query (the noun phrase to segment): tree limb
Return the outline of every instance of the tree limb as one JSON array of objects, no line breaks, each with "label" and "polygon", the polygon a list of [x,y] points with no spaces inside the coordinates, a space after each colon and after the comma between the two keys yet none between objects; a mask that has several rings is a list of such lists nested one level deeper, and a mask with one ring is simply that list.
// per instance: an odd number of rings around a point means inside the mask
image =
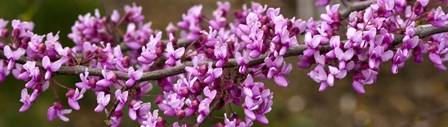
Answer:
[{"label": "tree limb", "polygon": [[[341,16],[345,18],[348,18],[350,14],[351,13],[355,11],[358,11],[366,9],[368,7],[375,2],[377,1],[369,0],[367,1],[363,1],[351,3],[345,3],[348,4],[346,9],[340,12]],[[345,0],[340,0],[343,1]]]},{"label": "tree limb", "polygon": [[[158,70],[147,72],[145,72],[140,80],[142,81],[151,80],[157,80],[163,78],[187,72],[185,70],[185,66],[193,66],[193,62],[186,62],[181,65],[169,68]],[[103,69],[86,67],[86,66],[77,65],[75,66],[62,66],[58,71],[54,72],[58,74],[71,75],[78,75],[82,73],[87,69],[88,69],[90,75],[98,76],[102,76],[101,70]],[[421,38],[427,37],[427,36],[439,33],[448,32],[448,24],[444,27],[434,27],[430,25],[421,25],[416,28],[415,35]],[[301,55],[306,48],[307,50],[307,46],[303,45],[299,45],[290,48],[283,57],[287,57]],[[249,66],[258,64],[263,63],[265,58],[267,57],[268,53],[267,53],[256,59],[250,59]],[[229,59],[227,63],[225,64],[223,68],[228,68],[235,67],[239,66],[235,58]],[[127,72],[114,71],[118,79],[122,79],[124,80],[129,79]],[[211,62],[214,66],[216,63],[216,61],[204,61],[197,64],[202,65],[207,65]],[[28,61],[25,57],[21,57],[17,62],[23,64]],[[398,44],[402,42],[403,37],[399,37],[394,40],[394,44]],[[330,47],[324,46],[319,50],[324,50],[328,51]],[[0,53],[0,58],[6,59],[5,55]],[[36,65],[42,68],[41,62],[36,62]],[[4,52],[1,49],[0,52]]]}]

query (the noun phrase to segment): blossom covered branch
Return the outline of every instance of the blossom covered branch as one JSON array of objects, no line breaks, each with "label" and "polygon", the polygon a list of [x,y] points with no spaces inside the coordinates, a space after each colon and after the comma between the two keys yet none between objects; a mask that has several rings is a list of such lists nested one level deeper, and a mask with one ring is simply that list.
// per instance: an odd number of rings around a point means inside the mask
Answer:
[{"label": "blossom covered branch", "polygon": [[[170,68],[159,70],[152,71],[148,72],[144,72],[140,80],[141,81],[152,80],[156,80],[175,75],[185,73],[185,67],[189,66],[193,66],[193,62],[187,62],[180,65]],[[57,71],[55,73],[66,75],[78,75],[85,72],[86,69],[90,75],[102,76],[102,69],[94,68],[80,65],[75,66],[63,66]],[[422,25],[417,27],[416,26],[415,36],[422,38],[435,34],[446,32],[448,32],[448,26],[440,27],[435,27],[431,25]],[[303,51],[308,47],[305,45],[300,45],[298,46],[293,46],[285,53],[284,57],[286,57],[302,55]],[[248,63],[249,66],[256,65],[262,63],[267,56],[266,54],[256,59],[250,59]],[[227,63],[222,67],[225,68],[238,67],[239,65],[236,59],[235,58],[229,59]],[[131,77],[126,73],[128,72],[113,71],[117,76],[118,79],[126,80]],[[203,61],[197,64],[200,65],[207,65],[210,63],[216,64],[216,61]],[[18,63],[24,64],[27,61],[24,57],[17,60]],[[394,40],[394,44],[398,44],[402,42],[403,38],[397,38]],[[320,49],[323,51],[329,51],[329,46],[325,46]],[[2,54],[0,54],[0,58],[6,59],[6,57]],[[38,61],[36,65],[42,67],[42,65]],[[0,52],[4,52],[1,49]]]},{"label": "blossom covered branch", "polygon": [[[235,12],[233,21],[229,21],[230,2],[218,2],[218,7],[213,13],[212,17],[206,17],[202,12],[202,5],[193,6],[182,17],[182,21],[175,23],[169,23],[164,32],[151,29],[151,22],[144,22],[142,7],[135,5],[125,6],[123,15],[114,10],[111,15],[103,16],[97,11],[79,16],[68,37],[75,43],[75,47],[64,47],[59,41],[59,33],[54,34],[40,35],[33,32],[34,23],[12,20],[12,30],[6,27],[9,22],[0,18],[0,57],[0,82],[12,73],[15,78],[26,82],[20,101],[23,105],[18,111],[23,112],[29,109],[41,93],[47,91],[51,84],[67,90],[66,97],[68,104],[64,104],[56,94],[57,100],[48,110],[48,120],[52,121],[58,118],[64,121],[70,121],[65,115],[82,108],[78,103],[86,92],[94,92],[98,104],[94,111],[106,113],[108,124],[119,127],[123,116],[123,109],[128,108],[128,117],[144,126],[198,126],[205,123],[210,114],[227,106],[236,105],[244,111],[244,115],[226,110],[223,123],[217,123],[216,126],[251,126],[256,122],[268,125],[269,121],[265,115],[270,112],[273,104],[273,92],[261,82],[255,79],[272,79],[279,87],[287,87],[289,83],[285,76],[292,71],[292,65],[283,59],[293,56],[299,57],[298,68],[312,68],[308,76],[319,84],[319,92],[334,86],[334,81],[348,77],[347,73],[351,73],[352,85],[355,91],[361,94],[365,93],[364,86],[375,83],[381,64],[387,62],[392,62],[391,72],[397,74],[400,68],[411,58],[416,62],[422,62],[425,54],[438,70],[448,70],[443,63],[448,61],[448,15],[439,7],[429,4],[429,0],[418,0],[414,2],[399,0],[358,1],[353,3],[344,1],[347,10],[339,11],[339,5],[327,5],[330,0],[318,0],[316,5],[326,6],[326,13],[320,15],[320,20],[287,18],[280,14],[280,8],[269,8],[256,2]],[[64,85],[53,79],[54,75],[78,75],[81,81],[73,85]],[[165,117],[176,117],[179,121],[172,123],[166,122]],[[182,120],[187,117],[197,118],[194,123],[188,123]],[[126,32],[121,35],[117,32],[120,26],[126,26]],[[151,91],[154,86],[161,88],[162,92]],[[150,102],[144,102],[143,98],[152,98]],[[303,43],[296,36],[304,36]],[[162,40],[163,34],[169,38]]]}]

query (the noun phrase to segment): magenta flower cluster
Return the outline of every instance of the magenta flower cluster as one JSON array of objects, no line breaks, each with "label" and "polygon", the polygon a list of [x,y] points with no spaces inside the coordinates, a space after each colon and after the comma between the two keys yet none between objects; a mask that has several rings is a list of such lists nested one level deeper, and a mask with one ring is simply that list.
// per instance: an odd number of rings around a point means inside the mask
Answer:
[{"label": "magenta flower cluster", "polygon": [[[194,6],[182,15],[182,20],[176,23],[169,23],[165,31],[153,30],[150,22],[146,22],[142,7],[137,5],[125,6],[123,14],[115,10],[110,15],[102,16],[97,9],[94,14],[89,13],[78,17],[68,36],[74,43],[75,47],[64,47],[59,40],[59,33],[40,35],[33,32],[34,23],[12,20],[12,28],[7,27],[9,22],[0,18],[0,44],[2,55],[0,55],[0,82],[12,73],[15,78],[26,82],[21,94],[21,112],[28,111],[37,100],[39,95],[50,87],[61,88],[67,91],[64,98],[60,98],[54,91],[56,100],[48,110],[48,120],[52,121],[57,118],[63,121],[69,121],[68,115],[74,110],[82,110],[78,101],[83,98],[85,93],[92,92],[96,97],[97,106],[93,111],[106,114],[107,125],[119,126],[125,116],[145,127],[164,126],[198,126],[206,122],[217,110],[228,109],[222,116],[224,119],[215,126],[236,127],[251,126],[255,123],[268,124],[270,119],[266,116],[272,109],[274,93],[262,82],[257,82],[256,79],[272,79],[279,87],[287,87],[290,83],[286,75],[292,71],[293,65],[284,59],[293,55],[299,58],[298,68],[311,68],[308,76],[320,85],[317,91],[323,91],[334,85],[335,80],[351,77],[354,90],[363,95],[366,91],[363,86],[372,84],[376,81],[380,67],[383,63],[392,62],[391,71],[395,75],[403,67],[408,59],[412,58],[416,62],[423,62],[425,54],[438,70],[448,70],[443,62],[448,61],[448,15],[442,8],[432,4],[429,0],[417,0],[413,2],[402,0],[382,0],[372,1],[360,10],[347,9],[352,12],[343,12],[340,5],[328,5],[331,0],[317,0],[316,6],[326,6],[326,13],[320,15],[320,20],[287,18],[280,14],[280,8],[272,8],[254,2],[249,6],[245,5],[233,14],[229,2],[219,2],[211,17],[205,17],[202,4]],[[80,81],[75,84],[63,84],[52,78],[59,75],[79,75]],[[235,105],[245,112],[239,114],[228,107]],[[177,122],[171,123],[166,120],[167,117],[177,118]],[[153,87],[160,87],[160,92],[152,91]],[[184,121],[187,118],[194,118],[193,123]],[[358,4],[349,4],[344,8],[350,8]],[[234,16],[234,21],[230,21],[230,15]],[[303,36],[304,40],[298,40],[298,36]]]}]

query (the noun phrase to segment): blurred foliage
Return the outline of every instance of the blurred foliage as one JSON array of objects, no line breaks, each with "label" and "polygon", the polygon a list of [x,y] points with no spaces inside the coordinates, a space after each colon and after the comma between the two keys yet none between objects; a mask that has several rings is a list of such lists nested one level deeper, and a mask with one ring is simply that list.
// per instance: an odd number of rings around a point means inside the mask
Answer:
[{"label": "blurred foliage", "polygon": [[[410,61],[397,75],[391,75],[390,70],[390,65],[383,65],[376,83],[371,86],[366,86],[367,95],[358,95],[351,87],[351,79],[347,78],[336,82],[334,87],[320,93],[316,92],[319,86],[305,75],[310,70],[296,69],[286,77],[291,80],[288,88],[280,88],[271,81],[264,81],[274,92],[274,104],[272,112],[267,115],[270,121],[269,126],[316,127],[343,126],[343,127],[376,126],[386,127],[391,126],[398,126],[408,121],[409,125],[422,127],[431,126],[437,126],[441,127],[448,126],[448,116],[446,112],[448,103],[448,83],[447,72],[439,72],[427,61],[422,64],[415,64]],[[153,28],[163,30],[169,22],[175,22],[181,19],[181,14],[186,12],[188,8],[199,3],[203,4],[206,16],[211,16],[211,12],[216,6],[215,1],[187,0],[183,1],[173,0],[150,0],[146,1],[140,0],[133,1],[117,0],[104,0],[103,4],[98,0],[0,0],[0,17],[7,20],[18,19],[35,22],[35,33],[42,34],[60,32],[61,41],[65,45],[70,46],[74,44],[66,37],[79,14],[93,13],[95,8],[99,8],[104,13],[108,14],[114,9],[122,10],[124,5],[135,2],[143,7],[146,20],[153,22]],[[105,117],[103,113],[93,113],[96,103],[94,92],[88,92],[80,102],[81,110],[68,115],[70,122],[64,123],[58,119],[53,122],[48,122],[46,115],[47,109],[54,101],[58,101],[51,89],[41,95],[29,110],[23,113],[17,112],[22,104],[18,101],[20,97],[20,92],[25,83],[10,77],[0,85],[0,109],[4,110],[0,114],[0,127],[23,126],[37,126],[94,127],[106,126],[103,121]],[[306,0],[279,0],[277,1],[259,1],[273,7],[280,7],[286,18],[296,16],[296,6]],[[74,87],[74,83],[79,81],[78,76],[55,76],[59,82]],[[222,121],[224,109],[213,114],[216,119],[208,119],[207,123]],[[240,8],[242,4],[252,2],[247,0],[242,1],[236,0],[231,0],[233,10]],[[125,112],[122,126],[137,126],[133,121],[132,123]],[[66,91],[56,86],[58,96],[64,98]],[[242,113],[241,109],[235,106],[231,106],[233,111]],[[298,58],[289,58],[290,63],[295,63]],[[194,121],[194,119],[188,119],[185,121]],[[305,20],[310,17],[301,17]],[[63,98],[61,102],[67,102]],[[175,119],[167,119],[171,122]]]}]

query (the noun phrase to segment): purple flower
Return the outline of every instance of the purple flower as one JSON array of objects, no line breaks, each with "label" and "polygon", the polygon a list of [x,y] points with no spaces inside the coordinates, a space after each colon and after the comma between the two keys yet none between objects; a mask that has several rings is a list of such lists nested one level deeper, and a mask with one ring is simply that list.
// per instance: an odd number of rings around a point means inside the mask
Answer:
[{"label": "purple flower", "polygon": [[88,79],[89,75],[88,69],[86,69],[85,72],[80,74],[80,76],[81,82],[76,83],[75,86],[82,89],[91,89],[93,85],[94,87],[95,83],[95,80],[90,80]]},{"label": "purple flower", "polygon": [[113,10],[113,11],[110,17],[111,21],[115,23],[118,23],[120,19],[120,15],[117,10]]},{"label": "purple flower", "polygon": [[188,127],[188,125],[186,124],[179,125],[179,123],[178,122],[174,122],[172,126],[173,127]]},{"label": "purple flower", "polygon": [[15,62],[16,61],[25,54],[25,50],[21,48],[19,48],[15,51],[12,51],[10,47],[7,44],[4,48],[4,53],[5,57],[9,60],[7,68],[7,70],[12,70],[13,66],[14,66]]},{"label": "purple flower", "polygon": [[[0,82],[4,81],[6,78],[6,76],[8,76],[10,72],[10,71],[7,70],[7,64],[6,66],[4,60],[0,60]],[[13,71],[14,76],[17,78],[16,74],[14,74],[16,72],[14,72],[16,69],[11,70]]]},{"label": "purple flower", "polygon": [[117,99],[118,103],[117,108],[116,106],[115,111],[121,111],[125,104],[126,104],[128,97],[128,91],[121,92],[121,90],[119,89],[115,91],[115,98]]},{"label": "purple flower", "polygon": [[220,29],[226,26],[226,18],[229,12],[230,8],[230,4],[229,2],[225,2],[223,3],[219,1],[218,2],[218,8],[214,11],[213,12],[213,16],[214,18],[208,22],[214,29]]},{"label": "purple flower", "polygon": [[440,7],[438,7],[438,8],[429,12],[428,13],[425,18],[426,20],[426,21],[430,22],[433,26],[440,27],[441,27],[445,26],[448,18],[448,15],[444,13],[442,8]]},{"label": "purple flower", "polygon": [[384,47],[380,46],[377,46],[377,47],[369,49],[369,53],[368,51],[369,57],[369,67],[373,69],[378,69],[379,67],[380,62],[385,62],[389,60],[394,56],[392,51],[390,50],[384,51]]},{"label": "purple flower", "polygon": [[205,59],[206,58],[195,56],[194,56],[192,60],[193,67],[187,66],[186,68],[185,66],[185,71],[189,74],[187,75],[198,76],[202,76],[203,74],[204,71],[205,73],[206,68],[204,69],[203,67],[205,66],[201,66],[197,65],[199,64],[199,61],[201,61]]},{"label": "purple flower", "polygon": [[111,113],[110,118],[109,117],[111,127],[119,127],[121,123],[122,119],[122,117],[123,113],[120,111],[115,111]]},{"label": "purple flower", "polygon": [[133,66],[132,68],[131,66],[128,70],[128,75],[130,78],[126,81],[126,85],[129,87],[132,87],[136,82],[137,81],[143,76],[143,70],[134,70]]},{"label": "purple flower", "polygon": [[207,117],[210,112],[210,105],[211,103],[214,99],[217,93],[217,91],[215,90],[210,90],[208,86],[204,88],[204,94],[206,97],[205,99],[200,102],[198,109],[199,116],[197,117],[197,121],[198,123],[202,123],[205,119],[205,117]]},{"label": "purple flower", "polygon": [[137,25],[133,23],[129,23],[127,27],[126,33],[124,36],[124,40],[127,46],[132,49],[134,50],[138,50],[139,49],[151,39],[151,40],[154,38],[150,38],[151,36],[149,35],[153,34],[153,30],[151,28],[152,23],[139,24]]},{"label": "purple flower", "polygon": [[202,91],[198,84],[199,84],[198,77],[191,76],[187,76],[187,77],[180,79],[177,83],[173,84],[173,90],[178,93],[182,96],[184,97],[188,97],[190,92],[190,91],[194,93],[198,93]]},{"label": "purple flower", "polygon": [[73,31],[67,36],[76,43],[76,49],[80,51],[88,50],[89,49],[84,49],[82,48],[84,44],[84,43],[88,43],[99,44],[102,42],[113,43],[114,41],[112,34],[107,30],[107,18],[104,18],[100,16],[99,10],[95,10],[94,16],[90,13],[85,14],[87,15],[82,16],[82,15],[78,16],[78,22],[77,20],[71,29]]},{"label": "purple flower", "polygon": [[141,62],[143,64],[152,64],[159,56],[158,51],[157,53],[158,47],[158,43],[161,42],[162,33],[160,32],[155,35],[157,36],[151,35],[150,41],[146,44],[147,45],[142,47],[142,52],[138,58],[137,58],[139,62]]},{"label": "purple flower", "polygon": [[215,81],[215,79],[217,79],[222,75],[223,71],[223,69],[221,68],[212,68],[212,64],[210,62],[209,64],[208,71],[207,71],[204,81],[204,83],[209,84],[207,83],[211,83]]},{"label": "purple flower", "polygon": [[102,70],[102,74],[104,78],[105,79],[102,79],[97,82],[96,81],[96,85],[107,88],[108,87],[113,83],[115,82],[117,77],[115,73],[112,71],[107,71],[104,69]]},{"label": "purple flower", "polygon": [[240,36],[241,40],[246,43],[248,43],[246,47],[250,52],[250,57],[253,58],[258,58],[262,53],[265,46],[263,43],[264,42],[263,38],[264,34],[264,31],[260,29],[261,27],[261,23],[258,14],[251,12],[247,15],[246,20],[246,24],[248,25],[240,24],[239,23],[239,28],[244,34]]},{"label": "purple flower", "polygon": [[45,48],[40,48],[38,47],[43,45],[43,42],[44,36],[40,36],[40,35],[35,34],[31,37],[31,41],[28,42],[27,55],[28,56],[36,57],[39,53],[43,52],[43,49]]},{"label": "purple flower", "polygon": [[305,35],[305,39],[304,40],[306,45],[311,48],[315,49],[320,45],[322,38],[320,35],[311,36],[313,35],[309,32],[308,31]]},{"label": "purple flower", "polygon": [[134,99],[139,99],[152,90],[153,86],[150,82],[146,81],[142,82],[140,82],[138,86],[137,92],[134,96]]},{"label": "purple flower", "polygon": [[205,87],[203,91],[205,96],[208,98],[213,99],[214,99],[217,93],[217,91],[215,90],[209,90],[211,89],[207,86],[208,87]]},{"label": "purple flower", "polygon": [[105,93],[103,92],[98,92],[97,95],[97,101],[98,105],[95,109],[94,111],[97,112],[102,112],[104,109],[108,104],[110,100],[110,94],[105,95]]},{"label": "purple flower", "polygon": [[69,118],[66,117],[65,114],[68,114],[72,112],[72,110],[70,109],[62,109],[62,105],[58,102],[56,102],[48,109],[47,116],[48,120],[51,121],[52,121],[57,117],[63,121],[67,122],[68,120],[69,122]]},{"label": "purple flower", "polygon": [[175,116],[177,115],[177,111],[182,110],[182,109],[185,104],[185,97],[183,97],[177,94],[178,93],[170,92],[164,92],[164,100],[159,104],[158,105],[161,110],[165,112],[163,113],[168,116]]},{"label": "purple flower", "polygon": [[55,43],[54,46],[55,49],[58,54],[58,55],[62,57],[61,59],[63,62],[64,63],[67,61],[68,57],[70,54],[71,53],[72,53],[71,49],[68,47],[64,47],[64,49],[60,43]]},{"label": "purple flower", "polygon": [[242,55],[240,52],[236,52],[235,56],[235,60],[236,59],[238,64],[240,65],[239,69],[239,73],[241,74],[245,74],[248,66],[249,60],[249,52],[245,51],[243,51]]},{"label": "purple flower", "polygon": [[228,52],[227,44],[224,43],[224,44],[219,45],[215,46],[214,53],[214,55],[218,60],[216,64],[216,67],[223,67],[225,63],[226,63],[228,59],[228,55],[227,50]]},{"label": "purple flower", "polygon": [[427,6],[429,2],[429,0],[416,0],[424,6]]},{"label": "purple flower", "polygon": [[[270,60],[272,59],[268,57],[265,60],[266,67],[268,67],[267,79],[268,78],[274,78],[275,83],[279,85],[279,86],[286,87],[288,84],[288,82],[284,76],[290,72],[292,68],[292,66],[293,65],[285,63],[283,57],[276,57],[274,61]],[[281,70],[280,69],[280,65],[281,67],[283,62],[283,66]]]},{"label": "purple flower", "polygon": [[328,5],[330,2],[330,0],[316,0],[315,5],[315,6],[320,7],[322,7]]},{"label": "purple flower", "polygon": [[167,45],[167,46],[165,50],[166,51],[165,56],[165,57],[169,58],[165,61],[165,64],[169,66],[173,66],[177,64],[178,63],[180,63],[180,58],[184,55],[185,49],[184,47],[179,48],[175,50],[172,43],[173,42],[169,42]]},{"label": "purple flower", "polygon": [[201,29],[200,22],[202,21],[202,17],[203,17],[201,12],[203,7],[202,5],[197,5],[192,7],[188,10],[187,14],[183,14],[182,17],[183,21],[178,22],[177,25],[180,29],[187,30],[188,30],[188,33],[186,33],[186,39],[192,42],[198,39],[199,39]]},{"label": "purple flower", "polygon": [[163,125],[164,124],[159,121],[164,120],[159,116],[158,115],[158,110],[155,110],[151,113],[150,111],[148,112],[147,113],[146,119],[145,120],[141,122],[141,127],[154,127]]},{"label": "purple flower", "polygon": [[351,47],[351,45],[355,47],[364,48],[367,46],[367,43],[361,39],[363,39],[362,36],[363,38],[362,33],[363,32],[354,28],[351,27],[347,29],[347,34],[346,32],[347,37],[349,40],[350,41],[345,44],[345,48],[347,48]]},{"label": "purple flower", "polygon": [[66,93],[67,99],[68,97],[68,102],[69,106],[76,110],[79,110],[80,108],[79,104],[78,103],[78,99],[79,101],[82,97],[83,99],[83,95],[86,91],[86,89],[81,89],[81,90],[80,92],[78,88],[76,88],[76,90],[71,89]]},{"label": "purple flower", "polygon": [[38,90],[35,89],[31,95],[28,94],[28,90],[25,88],[23,89],[22,89],[21,93],[21,97],[20,102],[24,103],[23,104],[23,105],[20,109],[19,111],[22,112],[26,111],[30,108],[32,104],[36,99],[39,94]]},{"label": "purple flower", "polygon": [[4,28],[7,26],[8,22],[8,21],[5,20],[0,18],[0,37],[7,37],[8,35],[8,29]]},{"label": "purple flower", "polygon": [[333,86],[334,80],[334,76],[330,75],[328,75],[326,71],[324,69],[322,65],[317,65],[315,69],[308,73],[308,76],[318,83],[320,83],[320,87],[319,90],[320,92],[324,91],[327,87],[332,86]]},{"label": "purple flower", "polygon": [[170,34],[171,36],[171,33],[174,33],[179,30],[178,29],[171,21],[167,26],[166,28],[166,32]]},{"label": "purple flower", "polygon": [[25,71],[20,74],[19,73],[19,78],[23,80],[26,80],[31,77],[33,80],[37,80],[39,78],[40,74],[39,72],[40,72],[38,67],[36,67],[36,62],[34,61],[28,61],[22,66]]},{"label": "purple flower", "polygon": [[226,113],[224,113],[225,118],[224,121],[224,125],[225,123],[224,127],[245,127],[250,125],[246,125],[246,123],[241,120],[237,119],[236,118],[232,120],[228,118]]},{"label": "purple flower", "polygon": [[141,101],[132,100],[129,106],[129,115],[132,120],[136,120],[141,124],[143,124],[144,121],[148,119],[148,118],[151,114],[150,108],[151,110],[151,104],[149,102],[145,103],[144,103]]},{"label": "purple flower", "polygon": [[383,7],[387,10],[389,11],[393,9],[394,9],[395,2],[393,1],[395,0],[379,0],[377,1],[378,5],[381,5],[379,6]]},{"label": "purple flower", "polygon": [[353,87],[358,93],[363,94],[365,93],[363,86],[367,84],[371,84],[376,80],[378,73],[378,72],[374,70],[367,68],[369,69],[366,69],[356,72],[353,77],[353,81],[352,85]]},{"label": "purple flower", "polygon": [[132,100],[129,105],[129,116],[132,120],[136,120],[137,118],[137,112],[140,108],[143,102],[141,101]]},{"label": "purple flower", "polygon": [[339,18],[340,14],[339,14],[338,10],[340,6],[341,5],[337,4],[335,5],[334,5],[330,7],[331,6],[326,6],[326,8],[327,14],[321,14],[320,17],[322,20],[329,24],[338,23],[339,23]]},{"label": "purple flower", "polygon": [[139,23],[137,22],[142,22],[144,20],[144,16],[142,14],[142,8],[141,6],[137,6],[135,3],[131,6],[126,5],[124,9],[125,13],[126,21],[130,22]]},{"label": "purple flower", "polygon": [[30,37],[32,36],[32,32],[31,31],[33,30],[34,26],[35,25],[31,22],[22,22],[19,20],[12,20],[13,33],[12,34],[13,38],[19,38]]},{"label": "purple flower", "polygon": [[271,95],[273,94],[269,89],[265,88],[264,84],[260,82],[261,83],[258,82],[254,83],[251,75],[248,75],[245,80],[243,84],[244,84],[243,92],[245,96],[244,101],[243,107],[244,109],[244,113],[246,117],[246,124],[247,124],[251,125],[254,120],[256,120],[261,123],[264,124],[268,124],[268,120],[265,115],[267,113],[271,111],[272,101],[273,96]]},{"label": "purple flower", "polygon": [[398,72],[398,68],[403,67],[404,65],[405,60],[408,59],[410,54],[409,55],[408,50],[404,49],[406,50],[398,49],[392,59],[392,66],[391,70],[393,74],[397,74]]},{"label": "purple flower", "polygon": [[52,72],[56,72],[61,67],[62,61],[59,60],[52,63],[49,58],[50,57],[46,56],[42,59],[42,64],[43,68],[47,70],[45,74],[45,79],[47,80],[51,78],[51,74]]}]

